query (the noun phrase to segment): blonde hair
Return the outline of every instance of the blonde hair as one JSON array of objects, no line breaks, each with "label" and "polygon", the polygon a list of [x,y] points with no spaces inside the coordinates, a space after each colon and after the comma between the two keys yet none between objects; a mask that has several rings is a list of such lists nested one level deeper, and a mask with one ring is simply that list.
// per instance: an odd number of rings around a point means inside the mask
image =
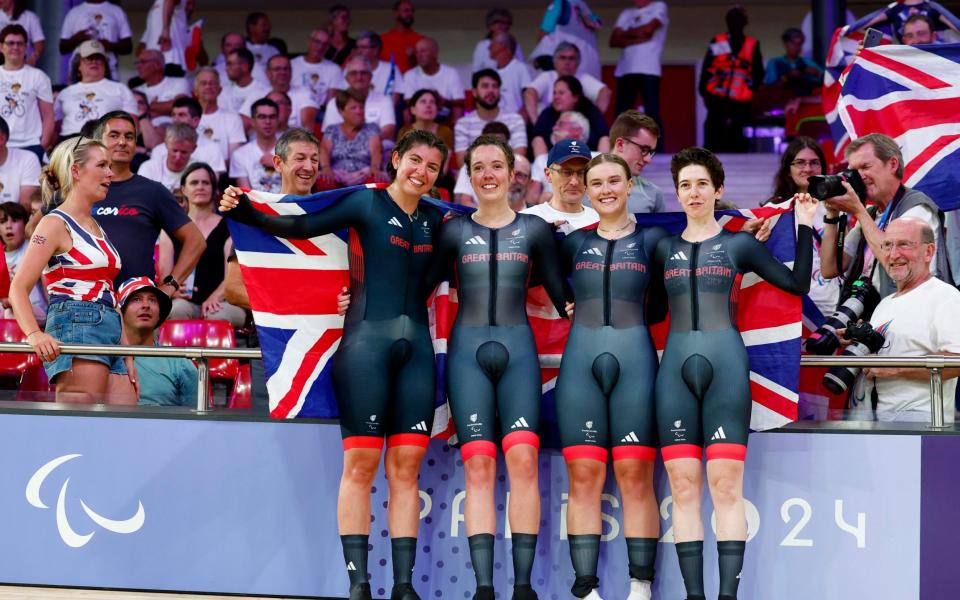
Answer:
[{"label": "blonde hair", "polygon": [[74,165],[81,166],[88,160],[91,149],[96,148],[106,149],[105,145],[96,140],[82,136],[75,138],[70,138],[57,145],[50,155],[50,163],[42,168],[40,179],[42,200],[45,206],[50,206],[55,195],[59,194],[61,199],[65,199],[74,185],[70,170]]}]

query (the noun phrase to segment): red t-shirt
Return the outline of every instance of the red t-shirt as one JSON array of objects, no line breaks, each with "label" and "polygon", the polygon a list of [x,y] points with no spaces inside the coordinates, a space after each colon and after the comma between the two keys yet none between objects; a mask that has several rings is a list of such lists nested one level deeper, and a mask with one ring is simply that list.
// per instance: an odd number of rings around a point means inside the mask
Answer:
[{"label": "red t-shirt", "polygon": [[396,29],[392,29],[381,36],[383,44],[380,59],[389,62],[393,53],[395,62],[401,73],[405,72],[414,66],[410,58],[413,53],[415,43],[426,36],[412,30],[408,31],[400,31]]}]

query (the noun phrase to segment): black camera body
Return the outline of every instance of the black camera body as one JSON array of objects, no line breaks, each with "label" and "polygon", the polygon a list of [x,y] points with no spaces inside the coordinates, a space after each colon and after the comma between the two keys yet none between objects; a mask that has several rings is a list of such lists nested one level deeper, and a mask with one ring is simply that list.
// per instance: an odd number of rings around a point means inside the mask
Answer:
[{"label": "black camera body", "polygon": [[805,344],[806,351],[812,354],[823,355],[831,355],[841,346],[835,330],[853,326],[861,319],[867,320],[880,300],[879,294],[867,276],[862,276],[851,284],[849,294],[842,301],[835,312],[808,338]]},{"label": "black camera body", "polygon": [[849,183],[862,203],[866,202],[867,192],[866,187],[857,170],[851,169],[846,169],[834,175],[817,175],[808,177],[809,193],[820,201],[846,194],[846,190],[842,184],[843,180]]},{"label": "black camera body", "polygon": [[[855,341],[842,352],[840,356],[866,356],[879,351],[883,346],[885,342],[884,336],[873,328],[869,322],[861,322],[848,325],[843,338]],[[853,383],[861,368],[855,367],[832,367],[823,378],[823,385],[835,394],[845,393]]]}]

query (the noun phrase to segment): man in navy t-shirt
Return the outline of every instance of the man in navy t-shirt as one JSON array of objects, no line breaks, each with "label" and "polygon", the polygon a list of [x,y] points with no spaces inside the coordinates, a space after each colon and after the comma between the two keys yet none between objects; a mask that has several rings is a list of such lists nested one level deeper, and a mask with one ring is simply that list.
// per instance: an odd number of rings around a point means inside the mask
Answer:
[{"label": "man in navy t-shirt", "polygon": [[106,145],[114,176],[105,200],[94,205],[93,215],[121,256],[122,268],[114,283],[118,284],[132,277],[155,277],[154,248],[161,229],[180,244],[182,249],[171,273],[161,273],[162,281],[160,289],[172,296],[195,267],[206,245],[202,233],[177,204],[170,192],[162,184],[132,173],[130,165],[136,150],[136,127],[134,119],[127,112],[115,111],[101,117],[95,134],[96,138]]}]

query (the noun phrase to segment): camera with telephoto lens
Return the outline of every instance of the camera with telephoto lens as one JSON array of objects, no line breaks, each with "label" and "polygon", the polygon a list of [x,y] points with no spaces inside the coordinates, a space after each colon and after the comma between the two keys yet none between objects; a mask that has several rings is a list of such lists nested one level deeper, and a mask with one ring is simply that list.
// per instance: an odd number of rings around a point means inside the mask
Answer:
[{"label": "camera with telephoto lens", "polygon": [[867,193],[865,185],[857,170],[851,169],[846,169],[834,175],[815,175],[808,178],[808,188],[810,195],[819,200],[825,200],[831,198],[846,195],[846,190],[842,184],[843,180],[849,183],[862,203],[866,201]]},{"label": "camera with telephoto lens", "polygon": [[845,328],[861,319],[868,319],[880,300],[879,294],[868,277],[862,276],[853,282],[848,295],[833,314],[808,338],[805,344],[806,351],[812,354],[823,355],[831,355],[841,346],[835,330]]},{"label": "camera with telephoto lens", "polygon": [[[848,326],[843,338],[855,341],[842,352],[840,356],[864,356],[877,352],[883,347],[885,339],[883,335],[874,329],[869,322],[860,322]],[[845,393],[853,384],[860,369],[859,367],[832,367],[823,378],[823,385],[832,392],[836,394]]]}]

